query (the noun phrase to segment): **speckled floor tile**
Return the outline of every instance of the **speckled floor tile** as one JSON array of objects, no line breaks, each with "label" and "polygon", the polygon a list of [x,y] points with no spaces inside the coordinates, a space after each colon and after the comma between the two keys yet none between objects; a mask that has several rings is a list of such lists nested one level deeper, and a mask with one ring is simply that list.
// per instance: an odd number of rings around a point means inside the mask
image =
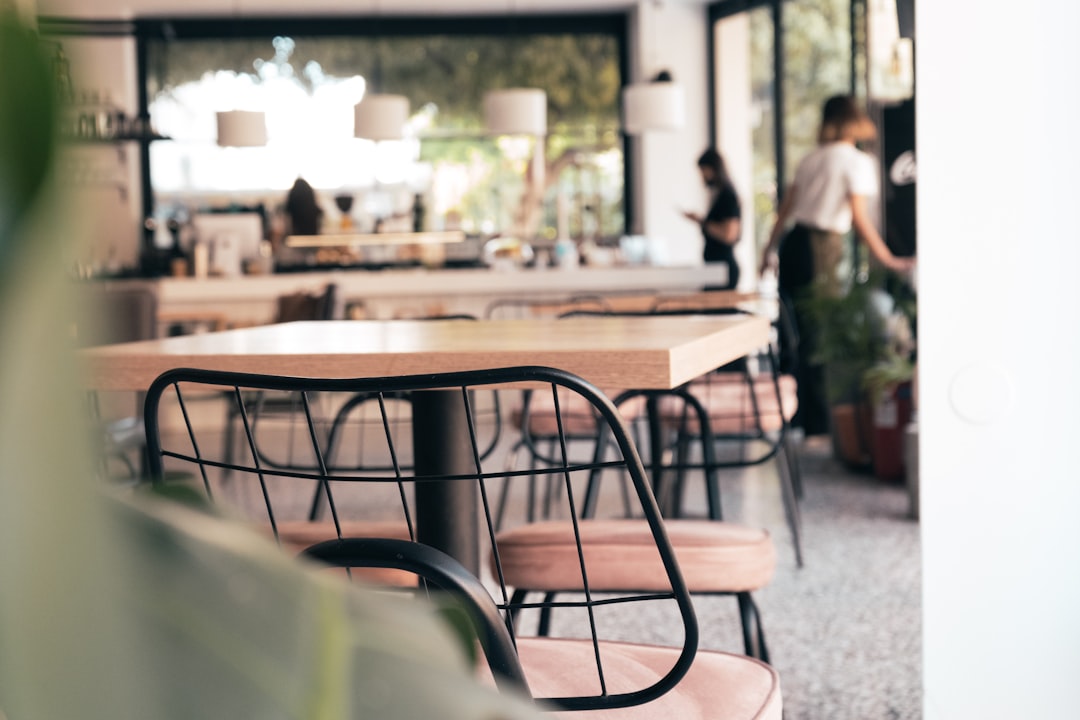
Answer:
[{"label": "speckled floor tile", "polygon": [[[723,482],[726,518],[769,527],[777,544],[779,563],[774,581],[756,596],[764,621],[773,664],[781,675],[786,720],[907,720],[921,717],[921,577],[919,524],[909,518],[909,500],[904,486],[885,483],[867,474],[853,474],[825,454],[802,455],[805,495],[801,505],[805,567],[796,568],[781,510],[774,470],[769,466],[727,473]],[[730,599],[705,597],[697,605],[703,633],[702,646],[737,650],[740,644],[739,625]]]}]

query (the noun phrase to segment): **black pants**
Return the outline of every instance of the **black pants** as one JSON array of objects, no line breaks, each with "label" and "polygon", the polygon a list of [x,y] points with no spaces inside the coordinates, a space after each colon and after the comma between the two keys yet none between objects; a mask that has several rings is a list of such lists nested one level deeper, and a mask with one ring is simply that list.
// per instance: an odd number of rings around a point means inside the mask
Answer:
[{"label": "black pants", "polygon": [[[703,291],[714,291],[735,290],[740,276],[740,267],[734,260],[726,261],[728,266],[728,282],[722,285],[716,284],[709,284],[703,287]],[[706,261],[710,263],[715,261]]]},{"label": "black pants", "polygon": [[782,239],[779,251],[779,273],[778,282],[780,298],[793,322],[798,341],[793,343],[782,332],[780,336],[780,362],[782,371],[793,374],[797,383],[798,407],[791,425],[802,428],[806,436],[826,434],[830,429],[830,414],[825,386],[824,366],[814,360],[818,340],[813,318],[804,308],[803,299],[810,292],[816,272],[811,241],[812,228],[797,224]]}]

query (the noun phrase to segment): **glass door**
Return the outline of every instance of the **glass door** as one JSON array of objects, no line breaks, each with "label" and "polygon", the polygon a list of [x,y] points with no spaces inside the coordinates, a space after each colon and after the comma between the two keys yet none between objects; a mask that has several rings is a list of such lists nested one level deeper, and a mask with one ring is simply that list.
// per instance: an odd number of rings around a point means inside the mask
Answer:
[{"label": "glass door", "polygon": [[746,278],[756,278],[759,258],[772,226],[778,198],[778,167],[776,129],[774,42],[775,32],[772,7],[769,3],[717,19],[713,22],[714,132],[713,143],[724,156],[742,204],[743,218],[743,238],[735,249]]},{"label": "glass door", "polygon": [[779,199],[799,160],[815,146],[822,104],[829,96],[853,91],[851,14],[856,5],[850,0],[801,0],[797,3],[775,0],[726,0],[710,5],[713,108],[713,142],[724,156],[743,206],[744,235],[735,252],[747,278],[756,278],[758,261],[773,224]]}]

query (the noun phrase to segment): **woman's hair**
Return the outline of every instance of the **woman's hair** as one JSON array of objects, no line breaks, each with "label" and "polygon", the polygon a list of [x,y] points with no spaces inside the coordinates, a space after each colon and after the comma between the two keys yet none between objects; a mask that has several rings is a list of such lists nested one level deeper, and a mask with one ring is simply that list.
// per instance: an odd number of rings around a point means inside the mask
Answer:
[{"label": "woman's hair", "polygon": [[287,196],[285,204],[285,211],[289,215],[292,225],[292,233],[300,235],[313,235],[319,233],[322,216],[322,211],[317,202],[315,191],[309,183],[299,176],[294,183]]},{"label": "woman's hair", "polygon": [[819,145],[842,140],[862,141],[873,139],[876,135],[876,130],[872,121],[859,107],[853,97],[849,95],[839,95],[828,98],[823,107],[822,121],[818,137]]},{"label": "woman's hair", "polygon": [[722,157],[716,149],[710,147],[704,151],[698,159],[697,164],[698,168],[703,168],[707,167],[713,170],[716,180],[717,187],[731,183],[726,170],[726,166]]}]

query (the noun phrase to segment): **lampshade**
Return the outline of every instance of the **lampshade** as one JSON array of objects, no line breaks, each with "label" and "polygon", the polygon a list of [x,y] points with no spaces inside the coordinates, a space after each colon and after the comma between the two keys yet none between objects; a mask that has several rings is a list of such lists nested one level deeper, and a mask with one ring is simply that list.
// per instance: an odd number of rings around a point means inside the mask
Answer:
[{"label": "lampshade", "polygon": [[381,94],[366,95],[354,108],[354,133],[355,137],[373,140],[401,140],[404,136],[404,130],[409,118],[410,107],[408,98],[400,95]]},{"label": "lampshade", "polygon": [[685,101],[682,87],[677,83],[669,81],[655,81],[626,86],[623,91],[623,127],[626,134],[634,135],[653,130],[674,130],[681,129],[685,122]]},{"label": "lampshade", "polygon": [[543,90],[528,88],[511,88],[490,91],[485,94],[483,101],[484,122],[488,132],[497,135],[523,134],[541,136],[546,135],[547,122],[546,94]]},{"label": "lampshade", "polygon": [[224,147],[247,147],[264,146],[267,142],[267,132],[264,112],[257,111],[247,111],[236,110],[217,113],[217,145]]}]

